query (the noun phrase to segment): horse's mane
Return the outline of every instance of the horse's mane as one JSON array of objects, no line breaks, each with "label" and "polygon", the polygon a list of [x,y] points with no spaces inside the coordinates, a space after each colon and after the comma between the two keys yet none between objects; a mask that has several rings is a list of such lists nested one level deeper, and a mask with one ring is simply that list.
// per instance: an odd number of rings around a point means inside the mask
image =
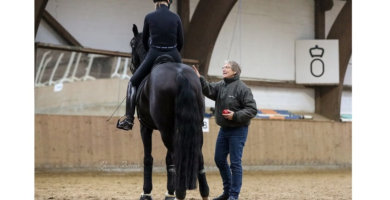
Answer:
[{"label": "horse's mane", "polygon": [[131,61],[132,65],[130,65],[130,69],[133,75],[140,65],[142,60],[144,60],[145,55],[146,57],[146,52],[142,42],[142,32],[138,32],[138,30],[136,26],[133,26],[133,32],[135,36],[131,39],[130,44],[131,50],[132,48],[132,57]]}]

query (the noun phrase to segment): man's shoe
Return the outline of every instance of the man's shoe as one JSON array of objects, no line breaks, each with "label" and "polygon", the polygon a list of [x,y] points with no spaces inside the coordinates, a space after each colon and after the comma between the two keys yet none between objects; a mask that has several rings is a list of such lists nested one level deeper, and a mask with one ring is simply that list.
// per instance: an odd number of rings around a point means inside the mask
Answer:
[{"label": "man's shoe", "polygon": [[238,198],[235,198],[231,196],[226,200],[238,200]]},{"label": "man's shoe", "polygon": [[117,126],[118,129],[127,130],[125,131],[132,130],[132,128],[134,124],[133,122],[134,118],[132,120],[130,117],[126,117],[123,121],[120,121],[120,119],[118,119]]},{"label": "man's shoe", "polygon": [[224,193],[218,197],[213,199],[214,200],[228,200],[229,196],[228,194]]}]

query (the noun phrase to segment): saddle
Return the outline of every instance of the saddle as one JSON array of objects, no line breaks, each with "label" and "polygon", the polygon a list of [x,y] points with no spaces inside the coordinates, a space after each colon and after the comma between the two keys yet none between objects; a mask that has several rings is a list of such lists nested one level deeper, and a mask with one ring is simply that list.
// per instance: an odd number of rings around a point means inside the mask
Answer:
[{"label": "saddle", "polygon": [[163,54],[155,59],[151,72],[142,80],[137,90],[136,97],[136,103],[137,115],[139,120],[142,125],[152,129],[157,129],[157,128],[150,116],[149,112],[151,111],[145,109],[141,110],[139,104],[141,100],[145,100],[142,98],[147,98],[143,93],[145,87],[148,83],[148,82],[150,75],[154,69],[160,66],[164,63],[171,62],[175,62],[173,58],[169,55],[167,54]]},{"label": "saddle", "polygon": [[175,61],[172,56],[171,56],[167,54],[163,54],[163,55],[157,57],[154,62],[153,64],[152,71],[153,69],[156,65],[157,65],[169,62],[175,62]]}]

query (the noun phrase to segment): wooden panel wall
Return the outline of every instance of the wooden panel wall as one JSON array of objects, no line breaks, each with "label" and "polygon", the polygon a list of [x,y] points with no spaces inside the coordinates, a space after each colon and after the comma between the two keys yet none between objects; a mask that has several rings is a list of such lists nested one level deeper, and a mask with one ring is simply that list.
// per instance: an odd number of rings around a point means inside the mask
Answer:
[{"label": "wooden panel wall", "polygon": [[[106,123],[107,117],[91,116],[40,115],[35,116],[35,169],[40,170],[131,170],[140,170],[143,162],[143,148],[139,130],[139,124],[137,119],[133,132],[124,132],[115,128],[115,120]],[[297,121],[267,120],[253,119],[249,130],[248,139],[244,149],[243,166],[312,166],[331,165],[343,167],[350,167],[352,158],[352,130],[351,123],[343,123],[331,121]],[[214,154],[215,143],[219,128],[211,117],[210,122],[210,132],[204,134],[203,152],[206,166],[215,167],[213,156]],[[153,137],[153,154],[155,166],[164,167],[166,150],[161,141],[159,132],[155,130]]]}]

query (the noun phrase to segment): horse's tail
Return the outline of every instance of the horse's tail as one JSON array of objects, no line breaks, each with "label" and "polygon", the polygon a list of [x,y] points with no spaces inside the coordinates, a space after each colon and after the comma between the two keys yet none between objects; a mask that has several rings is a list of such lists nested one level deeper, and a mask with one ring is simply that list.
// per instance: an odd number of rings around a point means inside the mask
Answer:
[{"label": "horse's tail", "polygon": [[202,138],[203,107],[203,103],[197,93],[196,89],[191,87],[189,80],[184,76],[182,72],[179,72],[176,78],[178,86],[178,94],[176,95],[175,104],[175,156],[174,155],[176,170],[176,186],[180,187],[184,187],[191,190],[196,188],[196,182],[199,169],[199,159],[201,154]]}]

